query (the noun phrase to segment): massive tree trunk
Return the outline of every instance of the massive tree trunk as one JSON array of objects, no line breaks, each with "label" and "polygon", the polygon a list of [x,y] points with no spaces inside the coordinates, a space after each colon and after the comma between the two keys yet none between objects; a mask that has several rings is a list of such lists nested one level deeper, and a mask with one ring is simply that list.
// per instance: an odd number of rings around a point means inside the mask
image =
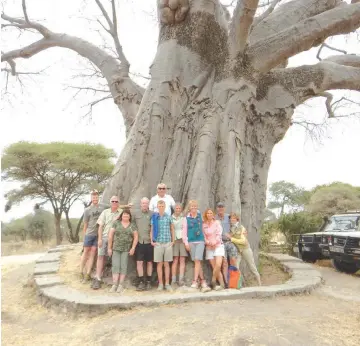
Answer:
[{"label": "massive tree trunk", "polygon": [[347,4],[340,0],[293,0],[277,7],[279,1],[275,0],[264,14],[256,16],[259,0],[238,0],[232,19],[226,8],[217,0],[158,0],[160,27],[158,50],[151,68],[151,80],[146,92],[129,78],[129,64],[122,51],[117,32],[115,2],[111,0],[113,14],[111,19],[99,0],[96,1],[108,25],[107,31],[113,38],[118,57],[112,56],[92,44],[73,36],[54,33],[40,24],[30,21],[24,12],[25,20],[2,15],[3,19],[19,29],[30,28],[38,31],[44,38],[24,48],[2,54],[2,60],[10,65],[12,74],[16,74],[14,59],[30,57],[45,49],[56,46],[68,48],[89,59],[101,72],[109,85],[109,89],[125,120],[127,141],[116,165],[113,176],[103,195],[105,201],[115,194],[124,202],[139,203],[141,197],[154,195],[159,182],[165,182],[176,201],[185,203],[190,199],[198,199],[201,209],[212,207],[219,201],[225,202],[227,211],[241,212],[242,222],[249,231],[250,242],[257,258],[260,225],[263,217],[268,172],[273,148],[283,137],[290,126],[295,107],[311,97],[332,97],[326,90],[337,89],[360,90],[360,57],[355,55],[342,55],[324,59],[317,64],[286,68],[288,58],[320,44],[328,37],[351,32],[360,26],[360,3]]}]

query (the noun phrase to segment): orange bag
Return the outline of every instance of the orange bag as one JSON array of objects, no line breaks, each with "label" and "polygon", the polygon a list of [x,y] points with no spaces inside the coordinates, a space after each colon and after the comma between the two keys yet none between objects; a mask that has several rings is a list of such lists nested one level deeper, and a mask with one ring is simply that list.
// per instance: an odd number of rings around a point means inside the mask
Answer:
[{"label": "orange bag", "polygon": [[240,289],[242,286],[242,276],[240,271],[237,267],[233,266],[229,266],[228,271],[228,286],[229,288]]}]

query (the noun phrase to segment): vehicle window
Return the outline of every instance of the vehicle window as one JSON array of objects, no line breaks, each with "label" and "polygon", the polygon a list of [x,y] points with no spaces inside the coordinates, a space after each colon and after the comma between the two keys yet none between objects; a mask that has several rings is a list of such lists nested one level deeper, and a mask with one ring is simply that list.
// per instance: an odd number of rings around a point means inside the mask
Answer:
[{"label": "vehicle window", "polygon": [[349,231],[358,230],[360,216],[355,215],[351,216],[349,215],[345,215],[343,216],[333,216],[329,218],[329,223],[324,229],[325,232],[334,231]]}]

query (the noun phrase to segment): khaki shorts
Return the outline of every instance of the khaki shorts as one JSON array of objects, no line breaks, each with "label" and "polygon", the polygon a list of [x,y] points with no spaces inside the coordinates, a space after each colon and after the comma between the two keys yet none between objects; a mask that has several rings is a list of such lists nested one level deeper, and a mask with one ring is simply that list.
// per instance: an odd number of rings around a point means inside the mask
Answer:
[{"label": "khaki shorts", "polygon": [[154,250],[154,262],[158,262],[156,263],[163,262],[172,262],[173,260],[173,248],[170,244],[172,243],[155,243]]},{"label": "khaki shorts", "polygon": [[173,257],[179,257],[177,256],[187,257],[188,255],[187,250],[186,252],[185,246],[182,240],[180,239],[178,240],[176,240],[173,247]]}]

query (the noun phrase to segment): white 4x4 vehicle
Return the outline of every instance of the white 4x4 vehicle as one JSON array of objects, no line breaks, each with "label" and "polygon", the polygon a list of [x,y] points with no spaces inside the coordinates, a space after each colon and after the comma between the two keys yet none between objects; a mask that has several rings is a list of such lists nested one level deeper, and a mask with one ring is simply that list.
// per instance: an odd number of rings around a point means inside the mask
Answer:
[{"label": "white 4x4 vehicle", "polygon": [[339,271],[349,273],[356,273],[360,268],[360,231],[351,231],[347,232],[332,232],[330,236],[328,241],[330,258],[331,258],[333,266]]}]

